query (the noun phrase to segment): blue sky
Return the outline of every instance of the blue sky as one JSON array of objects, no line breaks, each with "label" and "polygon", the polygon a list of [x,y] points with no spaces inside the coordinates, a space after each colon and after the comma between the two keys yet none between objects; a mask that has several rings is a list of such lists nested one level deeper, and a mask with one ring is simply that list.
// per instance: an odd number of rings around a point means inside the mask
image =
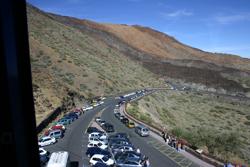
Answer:
[{"label": "blue sky", "polygon": [[27,0],[33,5],[45,11],[75,17],[82,19],[87,19],[99,22],[110,23],[127,24],[132,25],[136,24],[150,27],[165,33],[174,37],[182,43],[207,51],[236,54],[245,57],[250,58],[250,0]]}]

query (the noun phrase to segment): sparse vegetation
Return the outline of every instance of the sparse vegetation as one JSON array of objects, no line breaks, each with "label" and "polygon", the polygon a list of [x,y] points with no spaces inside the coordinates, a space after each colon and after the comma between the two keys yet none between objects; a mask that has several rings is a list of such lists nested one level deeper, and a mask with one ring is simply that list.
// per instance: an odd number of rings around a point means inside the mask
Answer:
[{"label": "sparse vegetation", "polygon": [[[136,106],[137,110],[134,113],[130,111],[128,106],[128,110],[133,116],[133,114],[139,119],[140,114],[150,114],[151,120],[151,124],[160,124],[160,126],[164,126],[171,132],[177,136],[186,139],[191,144],[197,147],[206,148],[208,152],[222,159],[234,161],[236,158],[238,162],[246,162],[249,164],[249,160],[250,150],[247,148],[250,143],[250,134],[249,127],[250,123],[249,108],[249,104],[241,103],[234,100],[233,103],[227,99],[225,100],[221,97],[218,99],[211,95],[204,94],[200,95],[193,93],[188,94],[179,92],[159,92],[140,100]],[[150,108],[146,105],[150,100]]]}]

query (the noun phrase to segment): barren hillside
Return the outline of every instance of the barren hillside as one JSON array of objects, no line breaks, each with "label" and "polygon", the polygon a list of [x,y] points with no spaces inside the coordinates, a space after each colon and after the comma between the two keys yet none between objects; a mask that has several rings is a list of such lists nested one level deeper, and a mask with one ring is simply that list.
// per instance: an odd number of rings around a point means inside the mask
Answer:
[{"label": "barren hillside", "polygon": [[160,86],[164,86],[164,80],[169,79],[177,79],[186,82],[199,84],[218,89],[222,89],[226,92],[240,92],[245,93],[249,92],[250,84],[250,60],[241,58],[237,56],[208,53],[185,45],[179,42],[172,37],[152,29],[140,26],[134,26],[107,24],[96,23],[91,21],[47,13],[29,5],[27,6],[29,35],[32,71],[36,109],[38,122],[62,103],[70,92],[74,92],[86,99],[95,96],[114,94],[120,92],[146,87]]}]

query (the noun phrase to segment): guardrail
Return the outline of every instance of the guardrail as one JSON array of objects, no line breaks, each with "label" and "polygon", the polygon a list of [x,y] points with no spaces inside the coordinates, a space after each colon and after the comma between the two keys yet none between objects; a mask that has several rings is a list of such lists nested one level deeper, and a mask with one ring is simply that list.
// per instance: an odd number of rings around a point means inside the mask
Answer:
[{"label": "guardrail", "polygon": [[[224,165],[224,163],[220,161],[222,160],[214,159],[216,158],[209,156],[211,155],[207,155],[202,153],[201,154],[197,152],[191,148],[189,147],[192,145],[187,145],[185,148],[186,151],[198,158],[205,162],[215,166],[218,167],[223,167]],[[135,118],[126,112],[127,103],[126,103],[123,110],[124,115],[128,117],[130,119],[139,124],[141,124],[147,127],[153,132],[160,136],[161,136],[161,134],[163,127],[155,127],[151,125],[149,125],[142,121]]]},{"label": "guardrail", "polygon": [[36,127],[37,131],[38,134],[44,130],[42,129],[45,129],[48,125],[50,123],[54,120],[56,119],[56,118],[62,111],[61,107],[59,107],[57,108],[46,117],[40,124]]}]

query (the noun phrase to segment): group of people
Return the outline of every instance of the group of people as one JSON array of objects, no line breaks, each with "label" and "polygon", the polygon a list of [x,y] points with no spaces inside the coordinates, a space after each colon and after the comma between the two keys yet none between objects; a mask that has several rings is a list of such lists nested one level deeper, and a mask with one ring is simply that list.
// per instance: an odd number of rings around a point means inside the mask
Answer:
[{"label": "group of people", "polygon": [[170,146],[174,148],[179,152],[179,151],[184,150],[185,144],[180,140],[176,140],[178,139],[174,136],[172,136],[167,133],[166,134],[163,130],[162,135],[162,137],[166,143]]}]

